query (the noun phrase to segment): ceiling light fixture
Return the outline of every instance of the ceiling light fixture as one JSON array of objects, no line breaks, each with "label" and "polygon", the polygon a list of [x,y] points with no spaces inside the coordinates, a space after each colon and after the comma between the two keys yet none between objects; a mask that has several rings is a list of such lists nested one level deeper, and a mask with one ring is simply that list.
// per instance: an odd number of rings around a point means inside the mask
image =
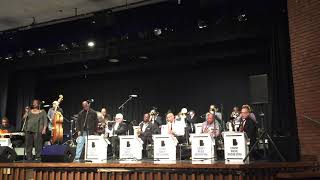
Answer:
[{"label": "ceiling light fixture", "polygon": [[154,35],[159,36],[162,34],[162,30],[159,28],[155,28],[154,31]]},{"label": "ceiling light fixture", "polygon": [[46,52],[47,51],[43,48],[38,48],[38,52],[41,54],[45,54]]},{"label": "ceiling light fixture", "polygon": [[203,29],[208,27],[207,23],[203,20],[198,20],[198,27],[199,29]]},{"label": "ceiling light fixture", "polygon": [[65,51],[69,49],[68,48],[66,44],[61,44],[60,46],[60,50],[61,50]]},{"label": "ceiling light fixture", "polygon": [[11,54],[9,54],[4,58],[7,60],[11,60],[13,58]]},{"label": "ceiling light fixture", "polygon": [[90,41],[87,43],[88,47],[94,47],[95,45],[94,41]]},{"label": "ceiling light fixture", "polygon": [[32,56],[36,53],[32,50],[27,50],[27,54],[30,56]]},{"label": "ceiling light fixture", "polygon": [[120,60],[113,58],[112,58],[108,60],[109,62],[114,63],[118,63]]}]

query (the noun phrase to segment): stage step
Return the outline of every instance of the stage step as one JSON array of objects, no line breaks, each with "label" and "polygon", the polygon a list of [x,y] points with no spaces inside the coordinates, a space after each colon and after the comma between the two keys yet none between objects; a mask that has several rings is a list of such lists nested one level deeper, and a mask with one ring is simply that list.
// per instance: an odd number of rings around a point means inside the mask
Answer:
[{"label": "stage step", "polygon": [[319,180],[320,178],[320,172],[318,171],[316,172],[300,172],[284,173],[279,173],[276,175],[276,179],[279,180]]}]

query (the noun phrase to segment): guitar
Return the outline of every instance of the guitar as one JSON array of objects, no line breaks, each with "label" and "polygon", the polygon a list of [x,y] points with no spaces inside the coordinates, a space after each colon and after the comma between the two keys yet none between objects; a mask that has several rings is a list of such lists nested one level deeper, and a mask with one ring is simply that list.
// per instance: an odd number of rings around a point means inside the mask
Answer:
[{"label": "guitar", "polygon": [[62,143],[63,139],[63,116],[61,112],[57,111],[58,108],[60,103],[63,101],[63,95],[59,95],[59,99],[57,100],[58,104],[55,108],[54,110],[55,112],[54,116],[52,120],[53,125],[52,130],[52,143],[54,144],[58,143]]}]

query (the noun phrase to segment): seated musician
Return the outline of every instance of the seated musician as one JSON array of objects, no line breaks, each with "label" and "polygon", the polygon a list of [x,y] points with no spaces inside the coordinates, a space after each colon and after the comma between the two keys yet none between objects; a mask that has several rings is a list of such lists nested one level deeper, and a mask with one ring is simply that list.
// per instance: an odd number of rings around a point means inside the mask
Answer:
[{"label": "seated musician", "polygon": [[10,123],[7,117],[3,117],[1,121],[0,129],[1,133],[11,133],[15,132],[15,127],[11,125],[10,124]]},{"label": "seated musician", "polygon": [[140,131],[138,132],[139,138],[141,138],[143,142],[143,149],[144,153],[142,154],[146,155],[146,149],[147,145],[152,144],[153,142],[152,135],[155,134],[159,134],[160,132],[158,125],[155,124],[150,122],[150,115],[151,114],[147,113],[145,115],[144,113],[143,121],[139,124],[140,128]]},{"label": "seated musician", "polygon": [[109,113],[108,115],[108,112],[106,108],[102,108],[101,111],[100,111],[104,122],[111,121],[111,117]]},{"label": "seated musician", "polygon": [[159,112],[158,112],[156,107],[153,107],[149,114],[150,116],[150,122],[157,125],[159,127],[163,124],[161,116],[159,116]]},{"label": "seated musician", "polygon": [[[7,117],[3,117],[1,121],[0,130],[0,135],[3,134],[8,134],[16,132],[16,131],[15,127],[11,125]],[[8,137],[10,137],[12,145],[14,146],[12,147],[20,147],[23,143],[23,139],[24,139],[23,137],[18,135],[19,136],[15,136],[9,135]],[[4,136],[6,137],[8,136]]]},{"label": "seated musician", "polygon": [[238,107],[236,105],[234,108],[233,106],[233,111],[231,113],[229,118],[229,122],[227,122],[227,126],[226,128],[231,131],[238,131],[238,128],[240,124],[239,115],[240,117],[240,111]]},{"label": "seated musician", "polygon": [[106,126],[109,126],[109,122],[111,122],[111,118],[110,114],[107,113],[107,109],[106,108],[102,108],[100,112],[97,112],[98,123],[97,126],[98,126],[97,128],[97,132],[100,136],[101,135],[105,134],[105,130]]},{"label": "seated musician", "polygon": [[173,113],[168,113],[167,116],[167,122],[168,134],[174,135],[177,139],[179,142],[179,144],[184,143],[186,142],[185,133],[186,123],[180,119],[175,117]]},{"label": "seated musician", "polygon": [[203,123],[201,132],[204,133],[208,133],[213,137],[217,137],[219,136],[221,132],[220,131],[220,125],[214,114],[210,113],[209,112],[206,116],[206,121]]},{"label": "seated musician", "polygon": [[243,106],[241,110],[241,115],[240,132],[246,132],[247,135],[249,139],[251,147],[255,142],[256,140],[257,129],[257,126],[256,121],[253,120],[251,116],[250,118],[250,110],[248,106]]},{"label": "seated musician", "polygon": [[187,120],[190,125],[191,131],[190,129],[190,133],[195,133],[195,124],[198,123],[202,122],[200,118],[197,117],[195,112],[194,110],[190,110],[188,113]]},{"label": "seated musician", "polygon": [[111,139],[111,143],[113,155],[113,158],[115,158],[119,157],[119,137],[117,136],[122,135],[126,135],[127,133],[127,126],[123,121],[123,116],[121,113],[117,113],[115,117],[115,122],[111,125],[111,129],[108,129],[106,130],[109,135],[109,136]]},{"label": "seated musician", "polygon": [[[242,106],[241,109],[244,108],[248,109],[249,111],[249,115],[250,119],[252,119],[255,123],[259,123],[258,122],[255,115],[252,111],[252,108],[247,104],[246,104]],[[241,112],[237,119],[238,122],[241,122],[242,117],[242,113]]]},{"label": "seated musician", "polygon": [[218,111],[219,109],[214,105],[210,105],[209,110],[208,114],[209,113],[210,113],[214,115],[216,120],[218,120],[218,122],[222,122],[222,114],[219,112]]}]

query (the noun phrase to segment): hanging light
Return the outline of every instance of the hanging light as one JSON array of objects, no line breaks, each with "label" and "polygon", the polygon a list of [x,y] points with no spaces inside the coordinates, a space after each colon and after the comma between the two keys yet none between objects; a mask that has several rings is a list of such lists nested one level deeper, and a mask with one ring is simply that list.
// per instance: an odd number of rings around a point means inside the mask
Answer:
[{"label": "hanging light", "polygon": [[91,48],[95,46],[95,42],[94,41],[90,41],[87,43],[88,47],[92,47]]}]

